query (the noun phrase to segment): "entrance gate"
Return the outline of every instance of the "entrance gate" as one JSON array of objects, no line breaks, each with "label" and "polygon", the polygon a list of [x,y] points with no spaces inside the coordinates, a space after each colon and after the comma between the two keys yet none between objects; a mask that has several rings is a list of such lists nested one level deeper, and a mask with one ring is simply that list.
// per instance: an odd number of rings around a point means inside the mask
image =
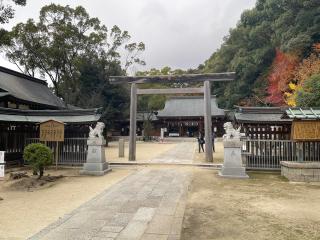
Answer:
[{"label": "entrance gate", "polygon": [[[210,81],[231,81],[235,79],[235,72],[228,72],[224,73],[193,74],[178,75],[158,76],[139,76],[135,77],[131,76],[114,76],[110,77],[110,84],[120,84],[127,83],[131,84],[130,120],[129,154],[129,161],[136,161],[136,126],[137,104],[137,96],[147,94],[160,94],[164,95],[175,94],[187,94],[202,93],[204,96],[204,112],[205,134],[205,141],[206,145],[205,150],[206,161],[211,162],[213,161],[212,142],[211,101],[211,92]],[[137,88],[137,84],[150,83],[201,83],[203,82],[205,86],[198,88],[179,88],[157,89],[141,89]]]}]

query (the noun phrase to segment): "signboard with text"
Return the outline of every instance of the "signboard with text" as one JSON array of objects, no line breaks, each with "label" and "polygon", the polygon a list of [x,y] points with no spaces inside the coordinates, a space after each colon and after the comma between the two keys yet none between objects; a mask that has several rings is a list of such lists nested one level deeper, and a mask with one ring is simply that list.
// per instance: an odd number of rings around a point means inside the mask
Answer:
[{"label": "signboard with text", "polygon": [[57,121],[53,120],[49,120],[42,123],[40,123],[40,141],[45,141],[60,142],[64,141],[64,123]]},{"label": "signboard with text", "polygon": [[320,140],[320,121],[293,121],[292,130],[292,136],[293,140],[304,141]]},{"label": "signboard with text", "polygon": [[0,179],[4,178],[5,172],[5,164],[4,157],[5,153],[4,151],[0,151]]}]

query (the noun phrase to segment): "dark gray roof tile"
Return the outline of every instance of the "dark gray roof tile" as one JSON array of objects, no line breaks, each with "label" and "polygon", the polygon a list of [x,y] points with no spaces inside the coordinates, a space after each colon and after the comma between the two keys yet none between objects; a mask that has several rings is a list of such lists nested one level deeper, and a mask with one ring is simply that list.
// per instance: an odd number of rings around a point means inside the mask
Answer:
[{"label": "dark gray roof tile", "polygon": [[18,99],[24,100],[30,102],[50,106],[61,109],[66,108],[65,103],[60,99],[52,93],[52,92],[48,87],[46,82],[39,79],[28,76],[12,70],[0,67],[0,88],[6,91],[10,95]]},{"label": "dark gray roof tile", "polygon": [[[166,101],[165,107],[163,110],[159,111],[157,117],[161,118],[168,117],[203,117],[204,115],[204,100],[203,96],[187,96],[183,97],[175,97],[171,98]],[[212,96],[211,101],[211,110],[212,116],[224,116],[224,110],[217,107],[216,96]]]}]

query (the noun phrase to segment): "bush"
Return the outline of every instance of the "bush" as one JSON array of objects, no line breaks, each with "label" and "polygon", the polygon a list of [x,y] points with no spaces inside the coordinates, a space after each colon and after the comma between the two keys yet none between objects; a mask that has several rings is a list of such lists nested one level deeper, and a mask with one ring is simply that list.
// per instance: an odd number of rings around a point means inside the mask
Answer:
[{"label": "bush", "polygon": [[34,172],[39,173],[39,177],[40,179],[43,175],[45,166],[51,165],[53,160],[53,154],[50,148],[43,144],[39,143],[34,143],[26,146],[24,150],[23,157],[32,167]]}]

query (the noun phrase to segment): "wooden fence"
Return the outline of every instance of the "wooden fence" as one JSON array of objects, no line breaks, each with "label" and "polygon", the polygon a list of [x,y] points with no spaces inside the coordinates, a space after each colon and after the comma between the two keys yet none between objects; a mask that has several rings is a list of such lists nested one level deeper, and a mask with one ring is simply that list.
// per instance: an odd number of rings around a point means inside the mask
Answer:
[{"label": "wooden fence", "polygon": [[289,140],[243,140],[243,146],[242,153],[245,161],[246,169],[264,169],[269,170],[276,169],[280,169],[280,161],[313,161],[320,162],[320,142],[297,142]]}]

